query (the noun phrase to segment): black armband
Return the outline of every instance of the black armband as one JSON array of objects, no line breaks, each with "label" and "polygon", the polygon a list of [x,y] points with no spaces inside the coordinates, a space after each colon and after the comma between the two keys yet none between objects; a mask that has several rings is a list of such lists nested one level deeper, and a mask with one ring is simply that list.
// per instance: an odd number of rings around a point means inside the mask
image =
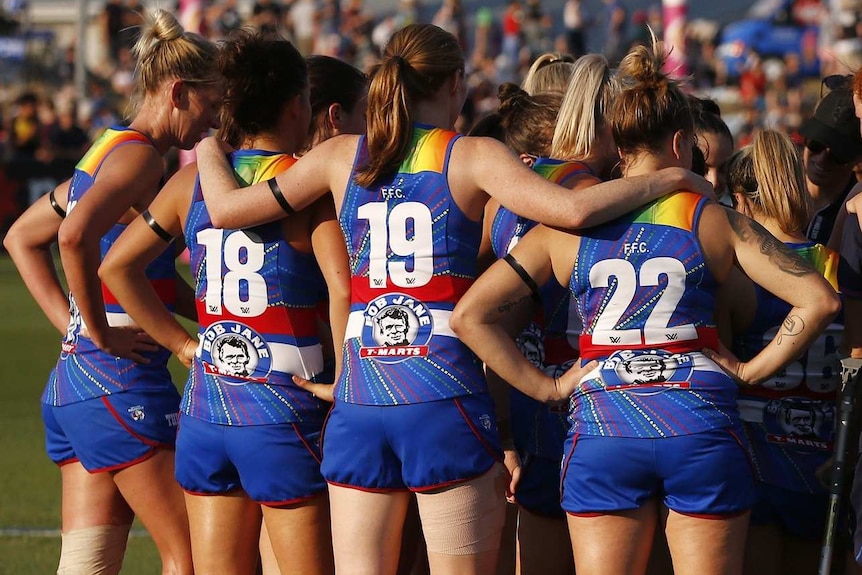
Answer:
[{"label": "black armband", "polygon": [[506,254],[503,258],[518,275],[531,291],[531,297],[537,304],[541,304],[541,297],[539,293],[539,288],[534,280],[511,254]]},{"label": "black armband", "polygon": [[53,188],[48,194],[49,202],[54,211],[62,218],[65,218],[67,214],[66,210],[63,209],[56,200],[55,195],[55,191]]},{"label": "black armband", "polygon": [[276,181],[276,177],[272,177],[266,181],[273,195],[286,215],[290,216],[296,212],[290,205],[285,197]]},{"label": "black armband", "polygon": [[174,237],[169,233],[154,219],[149,210],[145,210],[141,215],[147,224],[159,237],[161,239],[167,243],[171,243],[173,241]]}]

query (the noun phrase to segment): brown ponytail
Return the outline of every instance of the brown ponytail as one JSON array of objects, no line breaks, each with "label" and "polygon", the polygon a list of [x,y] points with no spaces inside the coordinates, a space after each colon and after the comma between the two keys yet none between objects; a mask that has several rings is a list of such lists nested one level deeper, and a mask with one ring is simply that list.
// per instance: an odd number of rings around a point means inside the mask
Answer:
[{"label": "brown ponytail", "polygon": [[385,48],[381,62],[373,72],[368,94],[367,135],[368,161],[356,170],[355,179],[360,186],[369,187],[382,178],[395,173],[405,158],[411,141],[413,125],[413,104],[430,99],[453,74],[464,68],[464,58],[457,40],[451,34],[434,25],[413,24],[402,29],[395,34]]}]

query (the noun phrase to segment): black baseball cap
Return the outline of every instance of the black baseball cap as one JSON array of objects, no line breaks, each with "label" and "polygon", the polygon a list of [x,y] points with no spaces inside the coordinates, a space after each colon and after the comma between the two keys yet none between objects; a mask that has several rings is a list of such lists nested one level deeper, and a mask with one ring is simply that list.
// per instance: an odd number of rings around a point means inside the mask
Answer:
[{"label": "black baseball cap", "polygon": [[828,147],[832,155],[842,164],[848,164],[859,160],[862,156],[862,136],[860,136],[860,122],[855,113],[851,89],[836,89],[825,95],[817,105],[813,116],[804,121],[799,130],[800,134],[808,141],[816,141]]}]

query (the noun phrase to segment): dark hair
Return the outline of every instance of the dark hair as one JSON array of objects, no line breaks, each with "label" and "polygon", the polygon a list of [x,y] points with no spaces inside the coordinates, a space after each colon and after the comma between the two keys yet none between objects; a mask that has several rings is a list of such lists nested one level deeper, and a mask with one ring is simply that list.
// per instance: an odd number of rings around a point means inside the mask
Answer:
[{"label": "dark hair", "polygon": [[305,61],[295,47],[288,41],[274,34],[267,34],[248,28],[233,32],[218,54],[218,66],[224,78],[224,103],[221,113],[220,137],[235,147],[241,145],[244,140],[274,128],[285,104],[302,92],[308,84]]},{"label": "dark hair", "polygon": [[333,104],[338,104],[348,113],[352,113],[357,103],[366,93],[368,82],[368,76],[348,63],[333,57],[318,55],[306,57],[312,115],[308,135],[303,152],[309,150],[315,141],[327,139],[332,136],[332,128],[327,121],[329,107]]},{"label": "dark hair", "polygon": [[502,119],[499,113],[494,112],[483,117],[476,122],[470,130],[468,135],[478,137],[489,137],[497,140],[505,144],[505,138],[506,134],[502,124]]},{"label": "dark hair", "polygon": [[720,109],[717,103],[710,99],[704,99],[693,96],[689,96],[689,101],[694,122],[695,130],[698,134],[709,133],[725,136],[733,142],[733,137],[729,128],[720,115]]},{"label": "dark hair", "polygon": [[464,71],[464,57],[457,39],[453,35],[434,25],[422,24],[411,24],[395,33],[384,50],[380,64],[374,68],[369,89],[368,103],[367,162],[356,170],[355,179],[360,186],[370,186],[385,176],[393,175],[406,157],[412,137],[413,123],[412,108],[415,103],[432,98],[442,85],[459,71]]},{"label": "dark hair", "polygon": [[500,103],[498,111],[505,134],[505,141],[508,147],[518,154],[526,154],[538,157],[549,157],[555,126],[562,98],[562,94],[544,93],[531,96],[515,84],[505,83],[500,86],[498,93]]}]

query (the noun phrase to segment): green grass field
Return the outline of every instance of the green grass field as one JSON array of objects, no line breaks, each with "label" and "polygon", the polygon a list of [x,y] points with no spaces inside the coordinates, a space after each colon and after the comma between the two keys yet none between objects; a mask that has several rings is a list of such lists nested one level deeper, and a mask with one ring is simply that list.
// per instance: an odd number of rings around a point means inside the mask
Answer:
[{"label": "green grass field", "polygon": [[[56,361],[61,337],[44,317],[25,288],[10,259],[0,255],[0,339],[5,349],[0,365],[0,450],[0,559],[0,575],[44,575],[55,571],[60,545],[59,537],[15,535],[9,534],[11,529],[59,530],[60,526],[60,473],[45,453],[39,399],[48,374]],[[137,536],[130,539],[122,574],[155,574],[160,572],[160,562],[155,548],[149,536]],[[173,366],[175,382],[184,382],[181,366],[175,362]]]}]

